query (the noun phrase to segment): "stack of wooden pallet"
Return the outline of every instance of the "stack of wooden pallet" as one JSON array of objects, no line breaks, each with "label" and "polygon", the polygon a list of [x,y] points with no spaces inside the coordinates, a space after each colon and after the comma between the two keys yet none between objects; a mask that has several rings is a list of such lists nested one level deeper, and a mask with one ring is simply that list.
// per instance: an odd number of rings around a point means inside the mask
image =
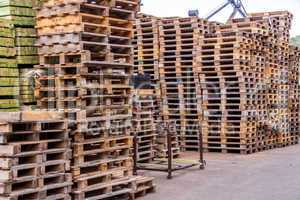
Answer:
[{"label": "stack of wooden pallet", "polygon": [[72,182],[72,178],[69,172],[70,168],[70,157],[71,153],[69,137],[66,123],[62,118],[61,113],[47,112],[40,111],[36,112],[0,113],[0,132],[1,136],[0,147],[0,172],[1,176],[0,185],[0,199],[70,199],[70,195]]},{"label": "stack of wooden pallet", "polygon": [[[245,18],[235,19],[226,24],[207,22],[196,17],[186,18],[165,18],[159,19],[152,16],[141,15],[136,24],[136,57],[137,73],[148,73],[155,78],[156,65],[152,65],[153,61],[152,56],[156,48],[156,28],[154,24],[158,24],[159,48],[159,75],[162,102],[161,107],[161,112],[164,121],[176,121],[178,133],[181,137],[181,146],[187,150],[197,150],[199,142],[197,132],[201,123],[204,137],[204,145],[207,150],[225,152],[251,153],[272,148],[298,143],[297,129],[298,113],[298,105],[297,101],[299,93],[297,83],[299,79],[297,68],[298,50],[288,45],[289,40],[292,16],[289,12],[282,12],[254,13]],[[144,67],[147,62],[151,61],[151,66]]]},{"label": "stack of wooden pallet", "polygon": [[150,88],[154,89],[155,93],[154,92],[155,97],[154,106],[155,107],[154,112],[154,116],[155,120],[160,120],[161,118],[160,114],[161,98],[158,64],[159,64],[159,31],[158,24],[159,18],[152,16],[143,14],[139,14],[135,20],[134,29],[134,37],[133,41],[134,49],[134,74],[141,74],[149,77],[150,81],[149,82]]},{"label": "stack of wooden pallet", "polygon": [[125,2],[117,0],[113,1],[108,1],[98,2],[99,3],[76,1],[68,3],[57,1],[46,1],[38,12],[37,21],[39,51],[40,59],[40,64],[39,68],[45,70],[45,74],[40,79],[37,89],[37,95],[39,99],[39,106],[45,108],[52,108],[65,109],[69,115],[76,119],[77,109],[85,110],[88,116],[96,116],[100,117],[120,115],[127,119],[130,113],[129,104],[130,89],[129,82],[129,76],[132,71],[132,57],[131,38],[133,34],[132,21],[135,12],[138,7],[138,1],[131,1]]},{"label": "stack of wooden pallet", "polygon": [[[37,56],[37,51],[36,47],[34,47],[36,39],[36,35],[34,27],[35,25],[35,12],[33,8],[36,4],[37,0],[27,0],[23,1],[17,0],[4,0],[0,2],[0,18],[6,21],[11,27],[12,35],[6,35],[6,45],[2,44],[1,47],[8,46],[12,49],[4,53],[7,55],[5,56],[15,60],[13,66],[19,68],[20,72],[16,75],[14,73],[14,77],[10,77],[10,80],[14,79],[15,84],[9,86],[14,86],[14,101],[6,100],[11,102],[3,107],[7,110],[18,109],[19,104],[24,105],[35,105],[34,95],[33,74],[32,72],[27,72],[33,69],[33,65],[38,63]],[[11,96],[10,91],[2,94],[8,94],[5,96]],[[7,41],[9,37],[11,41]]]},{"label": "stack of wooden pallet", "polygon": [[[281,147],[298,143],[298,137],[292,136],[290,130],[291,122],[290,115],[289,98],[294,98],[289,94],[290,88],[294,88],[295,85],[291,83],[291,77],[289,77],[290,70],[295,72],[290,63],[294,61],[289,59],[290,49],[289,43],[290,35],[290,31],[293,15],[286,11],[277,11],[279,12],[254,13],[250,15],[249,19],[258,23],[264,23],[267,28],[274,36],[269,37],[269,50],[266,60],[269,71],[269,76],[268,76],[270,84],[268,84],[269,88],[269,101],[271,106],[269,114],[274,122],[273,128],[277,131],[278,136],[277,146]],[[294,82],[299,82],[299,77],[295,76]],[[298,59],[294,56],[295,62]]]},{"label": "stack of wooden pallet", "polygon": [[274,34],[277,40],[280,41],[287,43],[290,41],[290,30],[292,25],[293,15],[287,11],[276,11],[274,12],[270,12],[254,13],[250,13],[248,17],[249,20],[252,21],[258,22],[265,25],[265,29],[266,28],[273,34]]},{"label": "stack of wooden pallet", "polygon": [[[181,151],[179,143],[179,139],[177,134],[176,125],[175,123],[161,121],[157,123],[156,124],[157,135],[156,144],[156,152],[157,156],[156,157],[165,159],[168,158],[168,145],[170,145],[172,156],[172,158],[179,158],[181,154]],[[170,138],[169,140],[168,138],[168,134]]]},{"label": "stack of wooden pallet", "polygon": [[149,193],[155,192],[156,187],[154,183],[153,184],[154,178],[141,176],[137,176],[135,181],[133,185],[134,189],[134,191],[131,196],[131,199],[134,199],[145,196],[146,195]]},{"label": "stack of wooden pallet", "polygon": [[202,118],[201,109],[201,92],[199,89],[199,83],[196,71],[196,57],[195,55],[198,43],[199,36],[209,31],[209,29],[207,21],[194,17],[189,18],[164,18],[159,21],[160,60],[159,65],[159,71],[161,86],[161,94],[163,102],[162,107],[162,112],[163,120],[177,123],[176,124],[177,128],[176,127],[177,132],[180,137],[181,145],[185,150],[199,150],[199,137],[200,123]]},{"label": "stack of wooden pallet", "polygon": [[[266,55],[266,64],[268,71],[265,75],[265,77],[268,81],[268,103],[267,107],[268,111],[269,121],[273,121],[272,129],[277,135],[277,141],[276,146],[281,147],[298,143],[298,137],[296,137],[290,132],[291,122],[290,114],[296,111],[294,108],[290,107],[289,99],[299,99],[296,91],[298,87],[299,78],[298,73],[294,68],[297,61],[297,56],[291,56],[297,54],[297,50],[289,45],[290,31],[293,15],[286,11],[277,11],[279,12],[256,13],[250,14],[248,21],[249,20],[261,24],[271,33],[267,39],[268,43],[268,51]],[[289,73],[295,73],[295,76],[290,76]],[[290,93],[290,89],[296,92],[294,93]],[[292,49],[295,53],[291,53]],[[296,101],[293,102],[297,105]]]},{"label": "stack of wooden pallet", "polygon": [[6,19],[12,22],[14,25],[23,27],[30,26],[35,26],[35,12],[32,8],[37,4],[38,0],[2,0],[0,6],[0,12],[1,18]]},{"label": "stack of wooden pallet", "polygon": [[132,193],[135,179],[132,175],[132,163],[131,150],[132,146],[131,127],[131,88],[129,84],[133,63],[133,49],[130,41],[133,36],[133,20],[139,8],[139,0],[132,0],[128,1],[120,0],[87,1],[79,0],[68,1],[52,0],[45,0],[38,9],[37,20],[38,39],[40,64],[37,68],[44,71],[43,75],[39,78],[39,84],[36,90],[38,98],[38,106],[47,109],[60,109],[64,110],[70,126],[73,130],[71,135],[73,153],[71,170],[73,175],[73,183],[72,198],[77,200],[90,199],[120,199],[129,197]]},{"label": "stack of wooden pallet", "polygon": [[135,21],[134,28],[135,30],[133,43],[135,48],[134,51],[134,57],[135,61],[134,72],[140,74],[149,75],[151,78],[151,82],[154,86],[159,84],[159,73],[158,69],[159,53],[159,37],[158,24],[159,18],[152,16],[141,14],[140,13]]},{"label": "stack of wooden pallet", "polygon": [[229,32],[224,32],[215,34],[207,35],[201,41],[201,56],[200,79],[203,92],[203,107],[204,113],[203,128],[204,148],[213,151],[232,152],[251,153],[256,151],[257,138],[259,134],[257,127],[260,127],[258,117],[266,117],[263,90],[263,80],[264,82],[263,72],[265,65],[261,63],[255,64],[257,57],[251,53],[256,51],[259,55],[265,52],[260,52],[255,43],[259,43],[259,39],[253,39],[251,33]]},{"label": "stack of wooden pallet", "polygon": [[[230,23],[225,25],[217,25],[215,34],[210,34],[206,35],[200,40],[199,57],[200,65],[199,69],[201,86],[203,90],[203,102],[204,118],[203,125],[204,143],[205,149],[211,151],[251,153],[272,148],[294,144],[298,142],[298,137],[291,136],[290,127],[290,112],[289,103],[291,88],[294,87],[293,95],[297,95],[298,86],[292,82],[299,82],[299,76],[295,75],[294,77],[289,76],[290,72],[290,63],[294,58],[290,60],[289,45],[286,37],[290,25],[291,17],[289,13],[285,12],[274,12],[276,13],[252,14],[249,18],[235,19]],[[266,17],[257,17],[261,15]],[[296,107],[291,110],[297,110]],[[288,27],[283,29],[283,26]]]},{"label": "stack of wooden pallet", "polygon": [[300,71],[299,73],[300,67],[300,49],[295,47],[290,47],[289,68],[289,112],[290,125],[289,129],[291,142],[292,141],[297,141],[299,137],[300,125],[300,107],[299,103],[300,95],[299,81]]},{"label": "stack of wooden pallet", "polygon": [[151,89],[134,89],[133,104],[133,118],[132,120],[133,124],[132,135],[136,136],[137,140],[137,162],[151,162],[156,156],[156,129],[153,115],[154,115],[153,108],[154,110],[154,95],[155,91]]}]

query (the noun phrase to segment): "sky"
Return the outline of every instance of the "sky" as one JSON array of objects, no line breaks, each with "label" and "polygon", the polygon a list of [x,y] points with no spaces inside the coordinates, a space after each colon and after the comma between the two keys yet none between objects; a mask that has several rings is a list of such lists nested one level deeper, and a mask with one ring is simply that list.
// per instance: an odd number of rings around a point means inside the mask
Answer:
[{"label": "sky", "polygon": [[[141,11],[144,13],[149,14],[160,17],[174,16],[178,16],[182,17],[187,16],[188,10],[198,9],[201,17],[205,17],[213,10],[225,2],[225,0],[142,0],[143,5]],[[293,24],[291,32],[291,36],[300,35],[300,0],[243,0],[244,5],[248,13],[255,12],[260,12],[273,11],[286,10],[292,13],[294,16]],[[211,20],[225,22],[230,15],[232,11],[231,7],[229,7],[223,11]]]}]

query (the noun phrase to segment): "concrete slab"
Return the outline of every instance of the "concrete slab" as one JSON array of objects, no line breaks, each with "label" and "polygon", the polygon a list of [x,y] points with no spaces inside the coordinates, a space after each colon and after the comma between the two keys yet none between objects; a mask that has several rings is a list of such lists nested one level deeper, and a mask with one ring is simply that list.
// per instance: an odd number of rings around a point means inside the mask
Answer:
[{"label": "concrete slab", "polygon": [[[176,173],[175,177],[171,180],[166,180],[166,173],[154,172],[140,172],[143,174],[156,177],[157,192],[149,195],[140,200],[300,200],[300,145],[290,147],[272,150],[250,155],[221,154],[211,153],[205,154],[207,165],[205,170],[201,171],[196,168]],[[193,157],[197,159],[196,154],[188,154],[188,157]]]}]

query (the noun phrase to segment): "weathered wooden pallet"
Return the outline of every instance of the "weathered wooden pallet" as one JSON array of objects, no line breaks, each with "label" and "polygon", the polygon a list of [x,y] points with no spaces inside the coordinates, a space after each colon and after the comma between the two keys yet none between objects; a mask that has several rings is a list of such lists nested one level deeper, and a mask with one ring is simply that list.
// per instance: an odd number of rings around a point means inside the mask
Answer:
[{"label": "weathered wooden pallet", "polygon": [[31,8],[24,7],[10,6],[2,6],[4,7],[0,7],[0,14],[1,12],[0,16],[17,16],[34,17],[35,15],[35,10],[34,10]]},{"label": "weathered wooden pallet", "polygon": [[6,16],[1,16],[0,18],[3,19],[11,21],[12,24],[19,26],[31,26],[31,27],[35,25],[35,18],[31,16],[30,17],[22,16],[18,16],[8,15]]},{"label": "weathered wooden pallet", "polygon": [[151,193],[155,192],[156,188],[155,184],[153,183],[154,179],[155,178],[149,177],[147,177],[137,176],[133,186],[134,189],[132,195],[131,193],[131,198],[134,199],[145,196],[146,195],[150,193]]},{"label": "weathered wooden pallet", "polygon": [[14,47],[15,45],[15,43],[14,38],[2,37],[0,39],[0,46],[3,47]]},{"label": "weathered wooden pallet", "polygon": [[129,195],[132,191],[132,186],[131,186],[134,180],[134,178],[127,177],[114,180],[110,182],[108,182],[97,188],[90,188],[80,191],[76,191],[73,195],[75,200],[81,200],[89,198],[105,199],[110,198],[115,198],[113,197],[119,198],[120,196]]},{"label": "weathered wooden pallet", "polygon": [[0,57],[6,57],[6,58],[10,57],[14,57],[16,54],[16,49],[13,47],[0,47]]},{"label": "weathered wooden pallet", "polygon": [[2,7],[7,6],[22,7],[33,8],[36,4],[37,0],[30,0],[26,1],[20,0],[1,0],[0,5]]},{"label": "weathered wooden pallet", "polygon": [[109,169],[118,168],[122,169],[126,171],[130,170],[132,167],[132,160],[128,154],[127,155],[114,157],[110,158],[107,155],[106,158],[97,159],[99,160],[89,162],[88,160],[86,161],[82,161],[78,160],[80,159],[79,157],[75,158],[79,161],[75,166],[72,166],[72,173],[75,179],[79,178],[86,177],[97,174],[99,174],[99,172],[104,172],[108,170]]},{"label": "weathered wooden pallet", "polygon": [[17,77],[19,74],[19,70],[16,68],[0,68],[0,77]]},{"label": "weathered wooden pallet", "polygon": [[2,22],[0,19],[0,31],[1,29],[0,36],[3,37],[8,38],[12,38],[14,37],[14,33],[12,27],[4,27],[6,26],[1,23]]}]

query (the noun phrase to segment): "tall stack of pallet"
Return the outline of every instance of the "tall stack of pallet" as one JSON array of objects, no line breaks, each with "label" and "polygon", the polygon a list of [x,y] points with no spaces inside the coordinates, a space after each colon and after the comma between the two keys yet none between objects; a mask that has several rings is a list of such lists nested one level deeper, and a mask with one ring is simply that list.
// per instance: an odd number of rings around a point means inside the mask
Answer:
[{"label": "tall stack of pallet", "polygon": [[158,24],[159,18],[142,14],[139,14],[136,19],[134,24],[135,32],[133,43],[135,48],[134,51],[134,57],[135,61],[134,72],[138,74],[150,75],[151,84],[155,85],[159,84],[158,62],[159,60],[159,35]]},{"label": "tall stack of pallet", "polygon": [[[268,72],[265,77],[269,80],[268,89],[268,103],[269,101],[268,109],[269,121],[273,121],[272,129],[277,135],[277,146],[281,147],[298,143],[298,137],[292,136],[290,131],[291,121],[290,114],[291,112],[289,104],[289,100],[292,96],[289,95],[290,87],[294,88],[298,86],[291,84],[291,78],[289,74],[292,70],[295,74],[297,72],[290,66],[290,62],[293,62],[290,58],[290,49],[293,48],[289,46],[290,32],[293,17],[292,14],[286,11],[276,11],[278,12],[256,13],[250,14],[249,20],[258,23],[263,24],[271,34],[268,38],[268,49],[269,51],[266,58]],[[293,81],[298,83],[299,77],[295,76]],[[298,59],[294,56],[294,62]]]},{"label": "tall stack of pallet", "polygon": [[291,141],[297,141],[299,140],[300,122],[300,101],[299,103],[300,95],[299,84],[300,84],[299,80],[300,72],[299,73],[300,67],[300,49],[297,47],[290,47],[289,68],[289,113],[290,125],[289,130],[291,138]]},{"label": "tall stack of pallet", "polygon": [[[0,2],[0,18],[5,20],[12,26],[14,43],[7,43],[7,44],[13,45],[15,53],[13,57],[16,61],[19,74],[13,78],[18,79],[16,84],[19,88],[19,92],[17,92],[17,88],[15,88],[17,94],[15,94],[15,101],[20,101],[20,105],[30,106],[35,104],[34,93],[34,87],[33,74],[32,70],[34,65],[38,63],[37,56],[37,50],[35,46],[36,37],[36,33],[34,28],[35,24],[35,12],[33,7],[37,4],[38,0],[26,0],[22,1],[18,0],[4,0]],[[11,108],[18,109],[19,106],[15,104],[10,104],[12,105],[7,107],[9,111]]]},{"label": "tall stack of pallet", "polygon": [[[211,151],[251,153],[272,148],[294,144],[298,142],[298,137],[291,136],[290,127],[291,123],[289,103],[291,87],[298,88],[296,85],[291,86],[291,81],[298,82],[299,77],[289,75],[291,70],[289,57],[290,57],[288,41],[289,31],[291,16],[288,12],[274,12],[276,13],[251,14],[249,18],[237,19],[232,20],[230,24],[216,26],[216,34],[206,35],[200,40],[199,68],[201,85],[203,90],[203,101],[204,119],[203,123],[204,145],[206,150]],[[297,110],[297,108],[292,108],[292,110]]]},{"label": "tall stack of pallet", "polygon": [[199,137],[200,123],[202,118],[201,109],[201,92],[199,89],[199,83],[196,70],[197,65],[196,58],[196,51],[198,43],[198,39],[200,35],[207,33],[209,29],[207,21],[194,17],[188,18],[164,18],[159,21],[160,49],[159,71],[161,86],[161,94],[163,102],[162,107],[162,112],[163,120],[176,123],[176,127],[177,133],[180,137],[180,146],[187,150],[199,150]]},{"label": "tall stack of pallet", "polygon": [[[290,121],[289,114],[290,116],[289,103],[289,87],[291,86],[289,82],[289,72],[291,69],[289,65],[290,61],[289,58],[290,48],[289,44],[291,23],[293,17],[292,14],[286,11],[277,11],[279,12],[256,13],[250,14],[249,19],[258,23],[265,23],[267,28],[273,35],[269,37],[270,51],[267,58],[267,66],[269,70],[269,79],[271,80],[269,86],[269,100],[272,103],[268,114],[272,116],[271,120],[274,122],[273,129],[277,132],[278,138],[277,146],[285,146],[293,144],[298,143],[298,138],[294,137],[291,137],[290,128]],[[297,81],[298,79],[294,80]]]},{"label": "tall stack of pallet", "polygon": [[[179,138],[177,134],[176,126],[175,122],[165,121],[161,121],[156,124],[157,135],[156,144],[156,152],[157,156],[156,157],[160,158],[167,159],[169,154],[168,155],[169,146],[167,145],[170,145],[172,156],[172,158],[179,158],[181,154],[181,150],[179,144]],[[168,136],[169,134],[170,138],[168,140]]]},{"label": "tall stack of pallet", "polygon": [[154,119],[154,90],[150,89],[134,89],[133,104],[133,116],[132,120],[133,124],[132,135],[136,136],[137,140],[137,162],[151,162],[156,156],[156,129]]},{"label": "tall stack of pallet", "polygon": [[72,134],[73,151],[72,170],[74,184],[72,194],[74,199],[119,199],[130,196],[135,179],[132,175],[132,160],[131,155],[132,139],[130,135],[131,125],[131,88],[129,84],[129,80],[133,70],[133,49],[131,43],[133,35],[133,21],[136,12],[139,8],[139,0],[128,1],[118,0],[87,1],[83,0],[64,1],[56,0],[45,0],[37,12],[37,23],[40,65],[36,68],[44,70],[44,75],[40,77],[37,89],[38,105],[43,108],[64,110],[74,130]]},{"label": "tall stack of pallet", "polygon": [[18,65],[19,70],[20,84],[20,100],[22,105],[27,106],[31,106],[36,105],[36,101],[34,97],[34,87],[35,89],[34,79],[35,73],[33,68],[35,64],[38,64],[37,48],[35,47],[36,39],[36,31],[34,27],[30,25],[26,26],[15,27],[15,36],[17,53],[17,57],[16,57]]},{"label": "tall stack of pallet", "polygon": [[[204,21],[195,17],[187,18],[166,18],[158,19],[159,53],[159,74],[162,100],[161,113],[165,121],[176,121],[178,134],[182,136],[180,145],[189,150],[197,149],[196,131],[191,131],[191,126],[197,121],[204,126],[200,129],[203,131],[205,148],[210,151],[249,153],[298,143],[298,137],[292,132],[296,132],[297,110],[298,80],[295,66],[297,62],[297,50],[289,46],[290,31],[292,16],[287,10],[278,12],[258,13],[249,14],[247,18],[234,19],[225,24]],[[153,24],[155,17],[142,15],[137,24],[136,36],[138,49],[136,55],[136,64],[142,64],[148,61],[142,45],[149,47],[148,52],[154,49],[152,41],[148,37],[155,41],[152,37],[154,31]],[[150,70],[139,67],[137,71],[142,74]],[[197,109],[193,107],[196,100]],[[200,113],[196,118],[196,112]]]},{"label": "tall stack of pallet", "polygon": [[265,66],[264,61],[258,62],[259,56],[252,53],[263,54],[265,49],[259,47],[264,38],[255,37],[250,33],[233,32],[221,32],[211,35],[207,35],[200,41],[201,45],[200,70],[200,79],[203,91],[203,106],[204,114],[203,127],[204,149],[211,151],[219,151],[233,153],[237,152],[244,153],[252,153],[256,151],[259,138],[258,126],[260,126],[258,117],[266,117],[264,100],[265,99],[263,83],[264,79],[263,74]]},{"label": "tall stack of pallet", "polygon": [[0,146],[0,172],[1,176],[0,185],[0,199],[70,199],[70,195],[72,182],[72,178],[70,172],[70,142],[66,122],[59,113],[38,111],[36,112],[0,113],[1,122],[0,125],[0,133],[1,137]]},{"label": "tall stack of pallet", "polygon": [[15,58],[16,54],[16,49],[13,47],[15,46],[13,26],[9,22],[5,20],[1,20],[0,23],[0,81],[0,111],[10,111],[19,109],[20,104],[18,99],[19,95],[19,72]]},{"label": "tall stack of pallet", "polygon": [[160,112],[161,102],[161,95],[160,86],[158,64],[159,66],[159,31],[158,24],[159,18],[152,16],[143,14],[139,14],[136,19],[134,25],[134,38],[133,42],[134,48],[134,73],[143,75],[147,76],[150,80],[148,84],[155,91],[154,96],[155,94],[154,105],[155,107],[154,112],[154,116],[155,120],[161,120]]}]

